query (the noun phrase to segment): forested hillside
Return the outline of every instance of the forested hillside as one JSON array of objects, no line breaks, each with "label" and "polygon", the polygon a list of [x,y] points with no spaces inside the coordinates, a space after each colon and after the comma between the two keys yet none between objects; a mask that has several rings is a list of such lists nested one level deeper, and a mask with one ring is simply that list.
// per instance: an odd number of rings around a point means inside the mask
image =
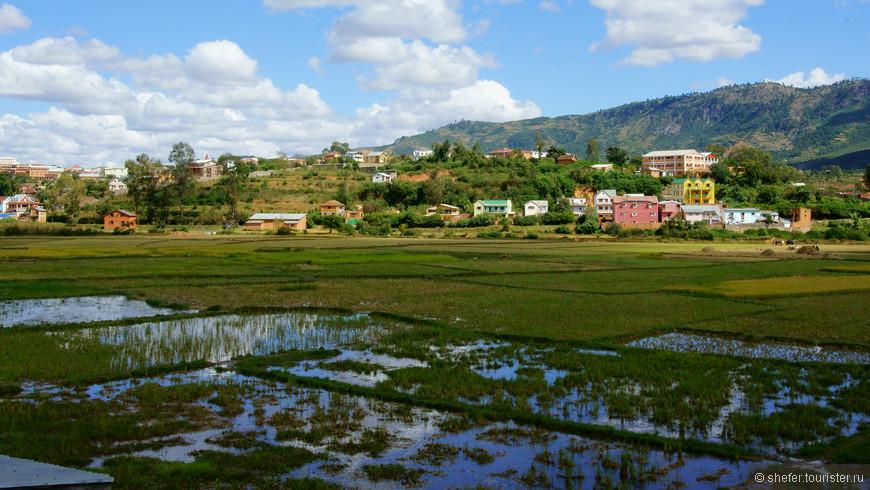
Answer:
[{"label": "forested hillside", "polygon": [[634,103],[585,115],[569,115],[553,118],[546,117],[503,123],[461,121],[419,135],[404,137],[385,147],[395,154],[406,154],[415,149],[430,148],[432,144],[448,138],[470,146],[478,142],[484,151],[506,148],[534,149],[540,135],[547,147],[554,145],[565,148],[569,153],[584,154],[589,138],[596,139],[600,148],[616,145],[633,155],[659,149],[693,148],[701,150],[713,142],[729,147],[744,143],[770,152],[775,160],[785,161],[800,168],[817,168],[829,164],[857,168],[866,166],[870,145],[870,80],[850,80],[812,89],[801,89],[774,83],[763,83],[729,86],[706,93],[696,93]]}]

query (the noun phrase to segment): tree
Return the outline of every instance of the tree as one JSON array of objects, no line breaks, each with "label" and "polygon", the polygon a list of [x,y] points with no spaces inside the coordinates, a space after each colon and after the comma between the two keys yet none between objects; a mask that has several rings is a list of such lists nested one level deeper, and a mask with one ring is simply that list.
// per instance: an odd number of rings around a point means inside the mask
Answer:
[{"label": "tree", "polygon": [[870,165],[869,163],[865,171],[863,179],[865,187],[869,189],[870,189]]},{"label": "tree", "polygon": [[[14,182],[12,178],[9,173],[4,172],[0,172],[0,196],[10,196],[14,195],[16,190]],[[868,166],[868,172],[870,172],[870,166]]]},{"label": "tree", "polygon": [[339,230],[344,226],[345,222],[344,217],[332,215],[323,217],[321,221],[326,228],[330,230],[330,234],[334,230]]},{"label": "tree", "polygon": [[128,174],[124,181],[128,188],[128,196],[133,200],[133,204],[141,222],[152,222],[155,217],[159,215],[164,216],[168,213],[165,189],[162,186],[161,181],[165,175],[166,170],[161,161],[152,159],[149,155],[142,153],[133,160],[126,160],[125,165]]},{"label": "tree", "polygon": [[329,152],[339,153],[343,162],[350,150],[349,143],[336,141],[333,141],[330,147],[323,149],[323,153],[331,153]]},{"label": "tree", "polygon": [[566,152],[564,148],[556,147],[555,145],[551,145],[547,151],[547,155],[549,159],[550,157],[555,163],[559,156],[566,155]]},{"label": "tree", "polygon": [[594,138],[587,141],[586,154],[586,158],[588,161],[597,162],[599,161],[599,147],[597,142]]},{"label": "tree", "polygon": [[184,210],[184,198],[186,191],[191,185],[193,181],[193,172],[191,167],[195,162],[195,153],[192,147],[185,141],[174,144],[170,153],[169,160],[173,165],[170,172],[173,178],[173,184],[179,196],[180,216],[180,220],[184,222],[183,208]]},{"label": "tree", "polygon": [[85,183],[72,175],[69,171],[64,171],[56,180],[48,191],[48,197],[54,209],[62,209],[70,220],[74,220],[79,213],[81,200],[85,197],[87,191],[87,187]]},{"label": "tree", "polygon": [[542,158],[543,156],[545,144],[542,134],[540,132],[536,134],[536,140],[535,149],[538,155],[538,159]]},{"label": "tree", "polygon": [[443,145],[437,142],[433,143],[432,148],[433,152],[433,156],[436,162],[446,162],[450,156],[451,146],[449,138],[445,138]]},{"label": "tree", "polygon": [[711,166],[711,177],[716,184],[724,184],[729,182],[731,178],[731,171],[728,163],[723,160],[721,160]]},{"label": "tree", "polygon": [[606,151],[606,158],[608,162],[616,166],[624,166],[628,159],[628,155],[626,151],[621,149],[617,146],[609,146]]},{"label": "tree", "polygon": [[707,152],[713,153],[720,161],[724,159],[726,155],[727,151],[724,145],[717,143],[709,143],[705,149],[706,153]]},{"label": "tree", "polygon": [[242,188],[250,172],[250,167],[238,157],[229,153],[225,153],[220,156],[217,162],[221,167],[221,174],[220,185],[225,188],[227,196],[227,203],[230,208],[230,220],[234,227],[237,223],[236,216],[237,205]]}]

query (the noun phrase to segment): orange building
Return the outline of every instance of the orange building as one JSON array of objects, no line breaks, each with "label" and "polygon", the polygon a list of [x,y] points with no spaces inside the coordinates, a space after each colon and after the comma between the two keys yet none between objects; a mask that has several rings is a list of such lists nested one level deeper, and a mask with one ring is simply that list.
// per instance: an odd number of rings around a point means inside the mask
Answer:
[{"label": "orange building", "polygon": [[105,215],[104,216],[104,229],[114,229],[118,228],[123,229],[135,229],[137,222],[137,214],[121,209],[117,209]]},{"label": "orange building", "polygon": [[342,203],[335,200],[331,200],[321,205],[321,216],[345,216],[345,205]]}]

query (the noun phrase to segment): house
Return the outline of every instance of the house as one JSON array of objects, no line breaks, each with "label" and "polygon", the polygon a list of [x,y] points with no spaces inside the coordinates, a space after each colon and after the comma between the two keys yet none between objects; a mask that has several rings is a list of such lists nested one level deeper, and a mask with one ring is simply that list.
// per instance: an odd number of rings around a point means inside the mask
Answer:
[{"label": "house", "polygon": [[700,152],[700,153],[704,158],[706,163],[710,165],[711,167],[719,161],[717,156],[714,154],[710,152]]},{"label": "house", "polygon": [[622,196],[617,196],[613,198],[613,223],[621,225],[630,228],[634,227],[655,228],[660,223],[658,209],[659,209],[657,196],[646,196],[642,194],[626,194]]},{"label": "house", "polygon": [[501,150],[496,150],[489,153],[489,156],[492,157],[498,156],[506,159],[510,159],[513,156],[514,152],[520,152],[521,156],[527,159],[532,159],[532,153],[526,150],[512,149],[508,149],[506,148]]},{"label": "house", "polygon": [[335,152],[328,152],[323,155],[321,161],[325,164],[336,163],[340,163],[342,158],[341,153]]},{"label": "house", "polygon": [[35,198],[25,194],[15,194],[17,195],[0,198],[0,214],[16,214],[20,217],[25,216],[32,207],[40,207],[43,203],[38,202]]},{"label": "house", "polygon": [[763,210],[759,213],[761,213],[761,217],[760,221],[774,223],[780,223],[780,217],[778,213],[774,211],[768,210]]},{"label": "house", "polygon": [[364,213],[361,208],[361,206],[357,206],[357,209],[347,209],[345,213],[346,219],[348,223],[353,224],[357,221],[363,219]]},{"label": "house", "polygon": [[364,163],[365,159],[365,156],[370,152],[367,150],[357,150],[355,151],[350,153],[349,155],[351,159],[358,163]]},{"label": "house", "polygon": [[666,175],[684,175],[691,174],[696,175],[709,173],[712,165],[702,154],[694,150],[668,150],[666,151],[653,151],[646,154],[642,155],[642,167],[653,167],[661,171]]},{"label": "house", "polygon": [[664,222],[676,216],[681,216],[681,203],[675,201],[669,200],[659,201],[659,218],[660,222]]},{"label": "house", "polygon": [[567,154],[563,155],[559,155],[556,159],[556,163],[562,165],[569,165],[578,161],[578,159],[575,155],[571,154]]},{"label": "house", "polygon": [[114,176],[114,177],[122,179],[128,177],[128,171],[126,167],[122,166],[118,167],[105,167],[101,172],[104,177]]},{"label": "house", "polygon": [[220,176],[222,172],[222,168],[218,163],[211,159],[206,154],[204,159],[197,160],[190,167],[195,179],[200,180],[205,180],[214,179]]},{"label": "house", "polygon": [[321,205],[321,216],[345,216],[345,205],[335,200],[331,200]]},{"label": "house", "polygon": [[600,190],[593,196],[593,203],[600,221],[610,221],[613,217],[613,198],[617,196],[617,193],[615,189],[607,189],[605,190]]},{"label": "house", "polygon": [[811,213],[811,209],[804,207],[797,207],[792,210],[791,228],[806,232],[811,230],[812,226]]},{"label": "house", "polygon": [[126,184],[122,180],[117,177],[108,182],[108,190],[114,194],[122,194],[127,192],[128,188]]},{"label": "house", "polygon": [[761,210],[754,208],[727,208],[723,210],[724,214],[724,222],[727,224],[753,224],[762,220]]},{"label": "house", "polygon": [[367,164],[386,164],[388,161],[388,154],[384,152],[369,152],[365,155],[362,163]]},{"label": "house", "polygon": [[681,209],[684,220],[689,224],[702,223],[714,226],[720,226],[724,223],[722,208],[718,205],[711,205],[683,205]]},{"label": "house", "polygon": [[568,198],[562,197],[557,199],[557,203],[562,202],[566,203],[575,217],[578,217],[585,214],[587,205],[587,199],[583,197],[576,197]]},{"label": "house", "polygon": [[307,225],[307,215],[303,213],[299,214],[285,213],[256,213],[249,218],[245,224],[246,230],[268,230],[280,228],[287,228],[301,231],[306,229]]},{"label": "house", "polygon": [[649,166],[651,167],[644,167],[640,170],[640,174],[648,175],[654,178],[660,178],[663,174],[662,170],[655,167]]},{"label": "house", "polygon": [[613,165],[608,163],[606,164],[595,164],[585,167],[586,170],[591,170],[595,171],[608,172],[612,170],[613,170]]},{"label": "house", "polygon": [[135,229],[137,222],[137,215],[132,212],[120,209],[117,209],[104,215],[104,229],[108,230],[111,229]]},{"label": "house", "polygon": [[509,217],[515,214],[512,210],[512,205],[511,200],[479,200],[474,203],[474,216],[478,216],[485,213],[508,216]]},{"label": "house", "polygon": [[524,208],[524,216],[537,216],[542,215],[548,212],[548,201],[544,200],[533,200],[525,203]]},{"label": "house", "polygon": [[412,158],[416,161],[426,156],[432,155],[434,152],[431,150],[418,150],[414,149],[412,153]]},{"label": "house", "polygon": [[671,184],[662,190],[662,195],[663,199],[676,201],[685,204],[715,204],[715,182],[709,178],[678,178]]},{"label": "house", "polygon": [[461,208],[443,203],[433,206],[427,208],[425,216],[438,215],[442,221],[449,222],[455,222],[459,220]]},{"label": "house", "polygon": [[386,173],[380,172],[376,172],[372,177],[372,183],[388,183],[393,181],[393,175]]}]

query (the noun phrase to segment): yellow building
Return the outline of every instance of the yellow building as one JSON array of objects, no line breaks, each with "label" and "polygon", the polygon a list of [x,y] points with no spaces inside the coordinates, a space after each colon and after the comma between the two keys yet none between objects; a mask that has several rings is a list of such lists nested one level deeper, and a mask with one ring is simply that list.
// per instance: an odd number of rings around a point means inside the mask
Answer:
[{"label": "yellow building", "polygon": [[681,178],[673,181],[671,185],[665,187],[662,192],[662,196],[664,200],[671,200],[686,204],[694,205],[699,204],[712,204],[716,203],[715,196],[715,184],[713,180],[708,178]]}]

